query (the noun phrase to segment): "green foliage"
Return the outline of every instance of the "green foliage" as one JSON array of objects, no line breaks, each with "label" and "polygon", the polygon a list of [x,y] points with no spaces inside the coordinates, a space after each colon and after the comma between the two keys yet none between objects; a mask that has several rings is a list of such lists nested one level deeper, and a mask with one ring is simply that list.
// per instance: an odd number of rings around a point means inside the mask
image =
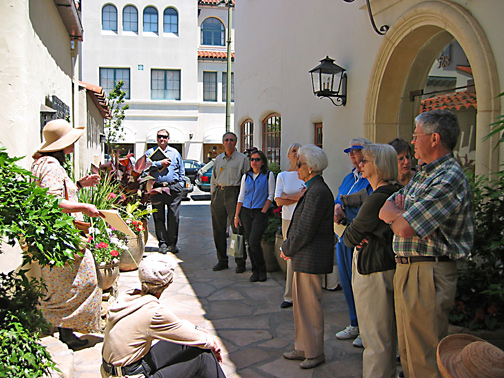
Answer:
[{"label": "green foliage", "polygon": [[263,240],[268,243],[275,243],[276,237],[277,234],[281,234],[282,221],[281,214],[281,206],[274,209],[268,219],[268,224],[266,229],[263,235]]},{"label": "green foliage", "polygon": [[47,350],[39,342],[39,330],[47,330],[48,325],[37,306],[43,288],[34,278],[30,282],[24,275],[26,271],[22,271],[18,274],[14,272],[7,274],[0,274],[0,362],[0,377],[41,377],[48,373],[49,369],[57,370]]},{"label": "green foliage", "polygon": [[273,162],[269,164],[268,168],[274,175],[276,179],[277,176],[281,171],[279,164]]},{"label": "green foliage", "polygon": [[116,147],[114,144],[124,139],[124,130],[122,123],[125,117],[125,111],[129,109],[129,105],[125,104],[124,105],[126,93],[122,89],[124,82],[122,81],[118,81],[113,89],[107,97],[109,106],[111,110],[111,118],[105,121],[105,131],[107,150],[108,154]]},{"label": "green foliage", "polygon": [[[482,140],[486,140],[490,138],[495,135],[502,133],[504,130],[504,115],[501,115],[497,117],[497,121],[494,122],[489,125],[491,129],[490,133]],[[495,148],[497,148],[499,144],[504,143],[504,133],[501,135]],[[504,92],[500,94],[496,97],[502,97],[504,96]]]},{"label": "green foliage", "polygon": [[10,158],[3,147],[0,147],[0,185],[2,189],[0,193],[0,237],[5,238],[9,244],[14,245],[15,241],[19,240],[26,245],[27,250],[23,255],[23,262],[28,263],[35,259],[41,266],[62,266],[74,259],[74,254],[79,252],[80,237],[77,230],[73,225],[73,218],[67,214],[62,213],[59,204],[59,200],[55,197],[47,194],[47,189],[40,187],[30,180],[34,177],[29,172],[14,164],[21,158]]}]

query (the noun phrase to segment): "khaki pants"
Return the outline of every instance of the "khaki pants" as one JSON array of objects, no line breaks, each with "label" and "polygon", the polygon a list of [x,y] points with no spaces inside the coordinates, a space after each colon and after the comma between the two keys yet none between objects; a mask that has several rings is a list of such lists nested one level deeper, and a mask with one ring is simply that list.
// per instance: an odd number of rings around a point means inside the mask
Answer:
[{"label": "khaki pants", "polygon": [[448,314],[452,306],[455,297],[457,278],[456,262],[421,262],[409,264],[398,264],[394,280],[395,308],[396,312],[399,349],[402,365],[406,378],[441,378],[437,365],[436,356],[437,344],[447,335],[448,327]]},{"label": "khaki pants", "polygon": [[324,320],[323,311],[321,303],[322,295],[322,275],[294,272],[293,279],[293,306],[295,329],[295,349],[299,351],[305,351],[305,358],[314,358],[324,354]]},{"label": "khaki pants", "polygon": [[[292,304],[292,285],[293,277],[292,260],[290,259],[286,261],[287,265],[286,276],[286,285],[284,295],[284,301],[291,302]],[[283,240],[286,240],[287,236],[287,233],[291,220],[282,219],[282,232]]]},{"label": "khaki pants", "polygon": [[359,324],[359,329],[364,348],[363,357],[363,378],[393,378],[397,377],[396,366],[396,352],[397,338],[394,308],[394,293],[393,282],[395,270],[390,270],[363,275],[358,272],[356,265],[358,254],[355,250],[352,267],[352,285]]}]

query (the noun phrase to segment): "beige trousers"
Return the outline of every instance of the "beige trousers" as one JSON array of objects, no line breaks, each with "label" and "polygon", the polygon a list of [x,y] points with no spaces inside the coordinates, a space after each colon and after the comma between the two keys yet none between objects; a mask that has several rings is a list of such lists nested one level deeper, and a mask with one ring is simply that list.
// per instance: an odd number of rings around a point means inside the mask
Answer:
[{"label": "beige trousers", "polygon": [[[293,277],[292,260],[290,259],[286,261],[287,265],[286,278],[286,285],[284,295],[284,301],[291,302],[292,304],[292,283]],[[286,240],[287,236],[288,227],[289,227],[291,220],[282,219],[282,232],[283,240]]]},{"label": "beige trousers", "polygon": [[321,303],[322,295],[322,275],[294,272],[293,279],[293,306],[295,329],[295,349],[299,351],[304,351],[306,358],[314,358],[324,354],[324,320],[323,311]]},{"label": "beige trousers", "polygon": [[352,265],[352,285],[357,315],[359,322],[359,329],[364,348],[363,357],[363,378],[393,378],[397,377],[396,366],[396,352],[397,338],[394,308],[394,291],[393,282],[395,270],[391,270],[364,275],[358,273],[356,264],[359,251],[355,250]]},{"label": "beige trousers", "polygon": [[438,343],[448,334],[448,314],[452,306],[455,297],[457,278],[456,262],[421,262],[410,264],[398,264],[394,280],[395,305],[400,357],[406,378],[441,378],[436,361],[436,351]]}]

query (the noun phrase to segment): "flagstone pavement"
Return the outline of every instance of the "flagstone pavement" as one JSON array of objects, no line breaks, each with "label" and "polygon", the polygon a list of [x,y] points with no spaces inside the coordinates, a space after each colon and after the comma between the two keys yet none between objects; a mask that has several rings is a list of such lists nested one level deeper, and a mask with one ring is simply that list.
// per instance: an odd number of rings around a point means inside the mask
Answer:
[{"label": "flagstone pavement", "polygon": [[[174,282],[162,295],[161,301],[169,306],[177,315],[211,331],[219,337],[223,351],[223,369],[228,378],[291,377],[307,378],[344,377],[361,377],[362,361],[362,349],[353,347],[351,340],[340,341],[335,338],[335,333],[349,325],[348,313],[342,291],[323,291],[323,304],[325,324],[325,347],[326,363],[314,369],[304,370],[299,367],[299,362],[283,359],[282,352],[293,350],[294,328],[292,308],[281,309],[284,287],[284,274],[280,271],[268,273],[268,281],[252,283],[248,280],[251,274],[249,261],[246,273],[238,274],[234,272],[235,264],[230,259],[230,269],[214,273],[212,269],[217,260],[213,241],[209,205],[209,201],[185,201],[180,208],[179,253],[175,255],[179,263]],[[63,373],[54,373],[53,377],[64,376],[68,378],[100,378],[102,335],[98,334],[82,335],[90,340],[90,346],[76,352],[71,351],[54,337],[47,336],[41,341],[48,346]],[[139,285],[137,271],[121,273],[118,282],[119,292]],[[153,224],[150,220],[146,254],[157,253],[157,243],[153,231]]]}]

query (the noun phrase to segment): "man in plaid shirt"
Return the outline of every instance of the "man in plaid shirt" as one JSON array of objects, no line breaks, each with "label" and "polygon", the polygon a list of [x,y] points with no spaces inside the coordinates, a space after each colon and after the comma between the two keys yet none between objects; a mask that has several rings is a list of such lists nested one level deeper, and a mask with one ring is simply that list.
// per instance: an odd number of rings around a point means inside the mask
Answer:
[{"label": "man in plaid shirt", "polygon": [[468,180],[452,153],[457,141],[460,131],[456,116],[448,110],[435,110],[417,115],[412,143],[415,147],[415,157],[425,162],[407,186],[391,196],[380,211],[380,219],[390,224],[394,234],[394,247],[397,265],[394,281],[395,306],[400,354],[405,377],[418,377],[422,378],[441,377],[437,367],[436,350],[439,341],[448,334],[448,315],[455,297],[457,279],[456,260],[463,259],[469,255],[473,241],[473,216],[470,199],[470,190]]}]

